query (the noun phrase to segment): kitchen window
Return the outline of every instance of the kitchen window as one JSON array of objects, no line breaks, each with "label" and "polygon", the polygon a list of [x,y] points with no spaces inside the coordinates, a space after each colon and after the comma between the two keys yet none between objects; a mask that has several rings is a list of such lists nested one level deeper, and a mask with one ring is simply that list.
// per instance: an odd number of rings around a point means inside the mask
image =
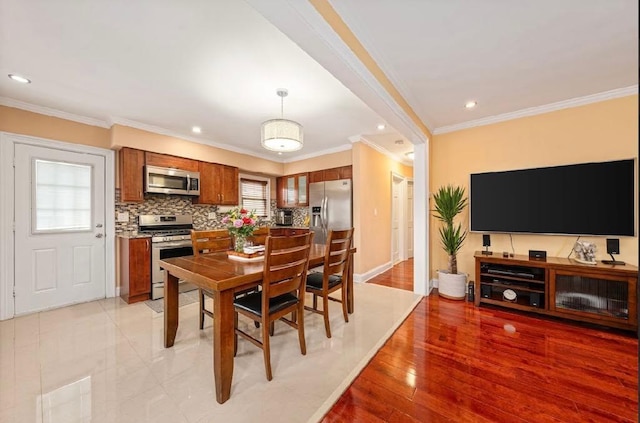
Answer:
[{"label": "kitchen window", "polygon": [[255,176],[241,175],[240,180],[240,191],[241,207],[242,207],[248,210],[254,210],[257,216],[265,218],[269,218],[270,212],[269,202],[270,200],[270,182],[268,179]]}]

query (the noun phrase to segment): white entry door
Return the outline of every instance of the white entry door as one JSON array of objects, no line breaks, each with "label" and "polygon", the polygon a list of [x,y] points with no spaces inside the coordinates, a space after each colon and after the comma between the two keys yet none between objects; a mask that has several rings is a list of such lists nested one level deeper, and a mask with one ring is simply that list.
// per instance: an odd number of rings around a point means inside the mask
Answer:
[{"label": "white entry door", "polygon": [[413,218],[413,180],[407,182],[407,204],[406,209],[407,235],[406,239],[407,243],[407,258],[410,258],[414,256],[413,249],[413,233],[414,229]]},{"label": "white entry door", "polygon": [[15,151],[15,314],[22,314],[105,297],[106,280],[105,269],[106,258],[105,239],[105,158],[101,156],[17,143]]},{"label": "white entry door", "polygon": [[402,205],[401,200],[401,189],[402,179],[392,176],[392,234],[391,232],[392,240],[392,264],[394,265],[401,261],[400,241],[401,235],[401,209]]}]

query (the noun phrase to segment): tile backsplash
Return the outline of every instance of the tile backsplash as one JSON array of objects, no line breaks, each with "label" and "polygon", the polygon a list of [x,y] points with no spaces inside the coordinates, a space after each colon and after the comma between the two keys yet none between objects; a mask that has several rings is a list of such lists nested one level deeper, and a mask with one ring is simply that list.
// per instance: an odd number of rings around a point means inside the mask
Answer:
[{"label": "tile backsplash", "polygon": [[[191,197],[175,195],[153,194],[145,194],[145,201],[141,203],[129,203],[120,201],[120,190],[116,188],[115,214],[128,212],[129,218],[127,222],[115,222],[116,234],[127,232],[138,232],[138,216],[145,214],[157,215],[162,214],[191,214],[193,218],[194,228],[198,230],[213,229],[223,229],[227,227],[221,221],[225,214],[218,212],[218,206],[192,204]],[[308,212],[308,208],[293,208],[293,226],[303,226]],[[272,217],[277,212],[276,201],[272,200],[270,205]],[[274,225],[273,219],[263,220],[261,224]],[[209,219],[209,213],[215,213],[215,218]]]}]

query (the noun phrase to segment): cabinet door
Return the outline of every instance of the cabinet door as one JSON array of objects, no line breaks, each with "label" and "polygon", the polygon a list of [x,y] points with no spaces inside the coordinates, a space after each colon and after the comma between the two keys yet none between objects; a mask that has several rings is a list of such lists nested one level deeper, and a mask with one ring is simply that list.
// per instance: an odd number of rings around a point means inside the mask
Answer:
[{"label": "cabinet door", "polygon": [[229,166],[219,165],[220,166],[222,186],[221,187],[221,199],[220,204],[225,205],[239,205],[239,187],[238,168]]},{"label": "cabinet door", "polygon": [[192,200],[194,204],[218,204],[220,197],[220,179],[217,166],[213,163],[199,162],[200,182],[200,195]]},{"label": "cabinet door", "polygon": [[297,176],[297,206],[308,206],[308,174],[302,174]]},{"label": "cabinet door", "polygon": [[346,166],[339,168],[340,174],[340,179],[352,179],[352,166]]},{"label": "cabinet door", "polygon": [[339,180],[340,178],[340,168],[334,168],[330,169],[325,169],[324,172],[324,180],[327,181]]},{"label": "cabinet door", "polygon": [[286,179],[286,191],[285,202],[286,206],[291,207],[296,205],[297,201],[297,178],[294,176],[287,176]]},{"label": "cabinet door", "polygon": [[309,183],[323,182],[324,180],[324,172],[325,171],[321,170],[320,171],[316,171],[312,172],[309,173]]},{"label": "cabinet door", "polygon": [[144,158],[144,151],[128,148],[122,148],[119,152],[119,168],[120,190],[120,201],[125,202],[144,202],[143,190],[144,168],[145,161]]},{"label": "cabinet door", "polygon": [[133,296],[150,293],[151,285],[151,269],[150,258],[151,254],[150,247],[150,238],[140,238],[136,239],[130,239],[129,260],[129,273],[130,277],[129,296]]},{"label": "cabinet door", "polygon": [[277,207],[282,208],[286,207],[286,177],[278,177],[276,180],[276,193]]},{"label": "cabinet door", "polygon": [[198,171],[200,161],[185,158],[162,154],[149,152],[146,152],[145,157],[146,164],[149,165],[168,168],[174,168],[189,171]]}]

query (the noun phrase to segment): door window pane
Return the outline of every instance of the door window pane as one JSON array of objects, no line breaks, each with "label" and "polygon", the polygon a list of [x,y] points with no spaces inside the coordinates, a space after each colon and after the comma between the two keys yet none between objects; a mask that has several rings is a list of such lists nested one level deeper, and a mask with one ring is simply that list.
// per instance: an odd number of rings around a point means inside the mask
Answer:
[{"label": "door window pane", "polygon": [[92,167],[88,165],[83,165],[60,162],[55,162],[36,159],[34,166],[35,170],[34,181],[34,213],[32,217],[34,224],[35,232],[68,231],[83,231],[91,229],[92,183]]}]

